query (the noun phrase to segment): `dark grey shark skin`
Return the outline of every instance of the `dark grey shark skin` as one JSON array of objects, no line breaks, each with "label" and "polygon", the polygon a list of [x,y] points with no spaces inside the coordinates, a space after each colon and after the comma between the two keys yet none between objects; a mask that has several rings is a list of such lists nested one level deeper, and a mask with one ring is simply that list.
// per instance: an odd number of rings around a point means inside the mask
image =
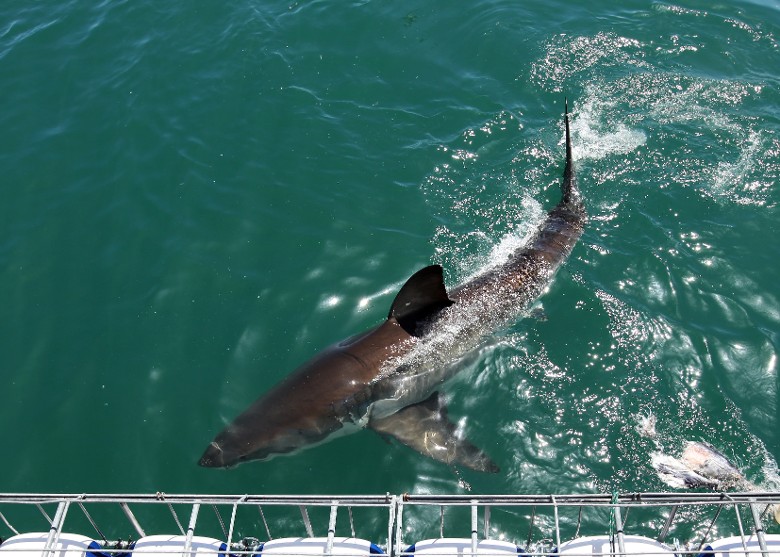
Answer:
[{"label": "dark grey shark skin", "polygon": [[505,262],[453,289],[448,296],[440,266],[434,264],[415,273],[398,292],[386,321],[375,328],[323,350],[258,399],[221,432],[206,449],[198,464],[207,467],[230,467],[251,460],[261,460],[316,444],[337,433],[367,427],[389,436],[438,461],[486,472],[498,472],[498,466],[482,451],[463,438],[439,401],[438,388],[459,370],[458,361],[495,330],[516,320],[550,283],[557,268],[566,260],[582,233],[586,216],[573,168],[568,108],[564,117],[566,136],[566,163],[563,175],[561,201],[552,209],[527,245],[515,251]]}]

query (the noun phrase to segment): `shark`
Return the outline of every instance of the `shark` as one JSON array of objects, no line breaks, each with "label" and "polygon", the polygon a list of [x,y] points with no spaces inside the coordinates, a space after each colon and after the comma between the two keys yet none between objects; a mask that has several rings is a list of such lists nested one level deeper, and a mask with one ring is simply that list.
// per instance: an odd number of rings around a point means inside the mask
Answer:
[{"label": "shark", "polygon": [[547,214],[526,243],[516,249],[504,262],[483,271],[448,291],[439,265],[430,265],[414,273],[399,290],[384,321],[375,327],[322,350],[257,399],[210,441],[198,463],[207,468],[228,468],[247,462],[294,452],[348,432],[369,428],[388,438],[392,438],[426,456],[451,466],[460,465],[480,472],[498,472],[498,465],[482,450],[468,440],[458,425],[450,419],[441,392],[442,386],[463,368],[463,360],[494,332],[517,321],[550,284],[558,268],[567,260],[583,231],[587,215],[574,170],[568,104],[564,103],[565,157],[560,200]]}]

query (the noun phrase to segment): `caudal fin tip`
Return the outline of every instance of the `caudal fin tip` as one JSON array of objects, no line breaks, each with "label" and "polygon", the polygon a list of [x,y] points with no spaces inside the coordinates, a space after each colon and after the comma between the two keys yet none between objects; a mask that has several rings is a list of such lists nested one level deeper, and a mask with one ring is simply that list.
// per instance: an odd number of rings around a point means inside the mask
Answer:
[{"label": "caudal fin tip", "polygon": [[564,124],[565,130],[566,154],[567,162],[570,162],[572,158],[571,133],[570,132],[570,120],[568,106],[568,99],[566,96],[564,101],[565,105]]}]

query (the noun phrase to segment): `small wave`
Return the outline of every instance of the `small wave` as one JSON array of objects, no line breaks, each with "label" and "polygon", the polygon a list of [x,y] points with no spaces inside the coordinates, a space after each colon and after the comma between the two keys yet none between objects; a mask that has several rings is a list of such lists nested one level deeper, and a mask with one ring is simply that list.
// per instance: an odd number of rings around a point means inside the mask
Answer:
[{"label": "small wave", "polygon": [[[0,33],[0,39],[4,39],[0,46],[0,60],[6,57],[15,48],[30,38],[51,27],[59,22],[61,18],[55,17],[55,18],[38,24],[23,30],[21,28],[24,27],[24,22],[17,20],[13,21],[4,28]],[[19,32],[14,34],[15,28],[20,28]]]}]

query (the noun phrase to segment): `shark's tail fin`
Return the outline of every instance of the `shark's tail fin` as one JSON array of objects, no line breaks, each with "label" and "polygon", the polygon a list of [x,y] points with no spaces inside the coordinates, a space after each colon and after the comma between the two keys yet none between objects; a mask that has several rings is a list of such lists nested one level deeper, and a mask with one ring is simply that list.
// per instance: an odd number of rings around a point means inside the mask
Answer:
[{"label": "shark's tail fin", "polygon": [[580,194],[578,187],[574,170],[572,151],[570,128],[570,122],[568,108],[568,99],[565,99],[565,112],[564,116],[565,130],[566,154],[566,162],[563,179],[562,187],[563,199],[563,203],[567,205],[574,204],[576,205],[581,203]]}]

